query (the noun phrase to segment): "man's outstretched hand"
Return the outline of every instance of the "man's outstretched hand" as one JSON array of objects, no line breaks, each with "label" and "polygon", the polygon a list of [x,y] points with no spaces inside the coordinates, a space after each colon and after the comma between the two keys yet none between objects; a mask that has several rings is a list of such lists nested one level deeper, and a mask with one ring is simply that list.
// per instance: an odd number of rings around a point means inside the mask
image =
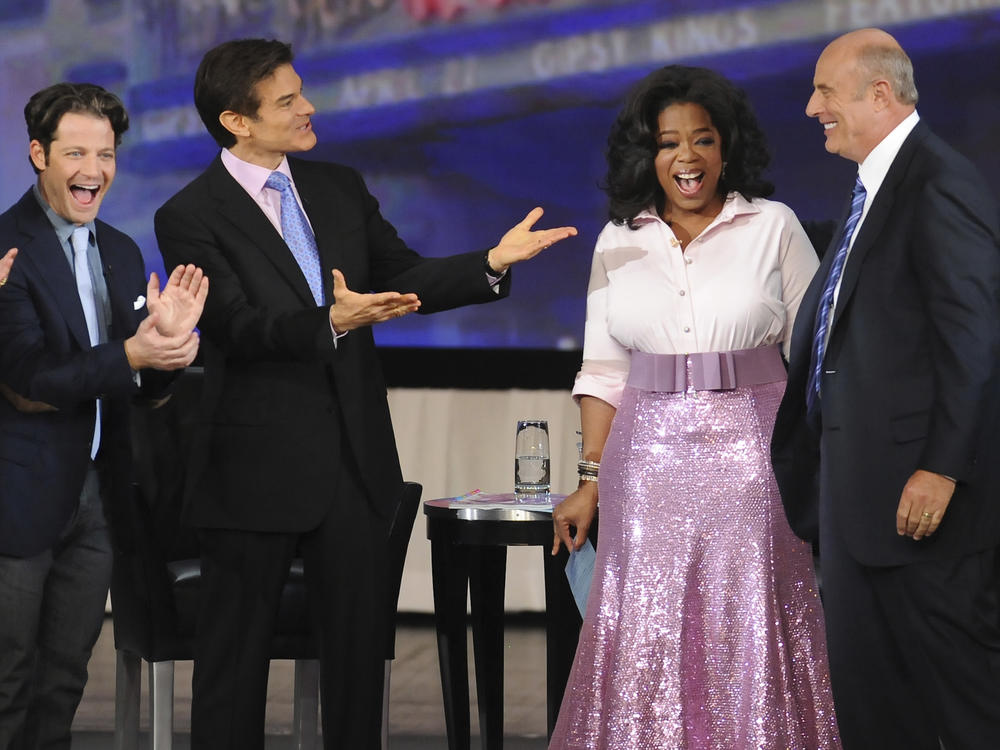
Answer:
[{"label": "man's outstretched hand", "polygon": [[351,291],[347,286],[343,274],[337,269],[332,269],[334,303],[330,308],[330,322],[335,332],[339,334],[365,326],[404,316],[417,310],[420,306],[420,301],[415,293],[402,294],[397,292],[361,293]]},{"label": "man's outstretched hand", "polygon": [[488,262],[491,268],[500,274],[515,263],[532,258],[540,252],[555,243],[577,234],[576,227],[561,227],[544,230],[531,230],[535,223],[540,219],[544,212],[541,207],[536,207],[529,212],[524,219],[509,230],[501,239],[498,245],[488,252]]}]

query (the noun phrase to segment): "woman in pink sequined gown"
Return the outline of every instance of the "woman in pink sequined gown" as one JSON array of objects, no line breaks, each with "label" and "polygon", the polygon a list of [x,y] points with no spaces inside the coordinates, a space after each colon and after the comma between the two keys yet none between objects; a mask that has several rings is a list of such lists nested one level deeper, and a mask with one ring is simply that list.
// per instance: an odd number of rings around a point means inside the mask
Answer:
[{"label": "woman in pink sequined gown", "polygon": [[607,189],[613,218],[597,240],[589,287],[583,366],[573,391],[581,406],[585,460],[600,462],[599,482],[586,481],[555,510],[556,543],[579,547],[585,540],[600,497],[600,531],[595,570],[577,653],[551,743],[551,749],[666,750],[822,749],[840,747],[830,689],[822,615],[809,546],[795,537],[787,524],[769,463],[769,438],[785,380],[779,348],[788,339],[799,302],[819,262],[803,230],[788,207],[765,199],[773,189],[760,175],[768,160],[764,139],[744,95],[719,75],[705,69],[670,66],[648,75],[632,92],[609,137]]}]

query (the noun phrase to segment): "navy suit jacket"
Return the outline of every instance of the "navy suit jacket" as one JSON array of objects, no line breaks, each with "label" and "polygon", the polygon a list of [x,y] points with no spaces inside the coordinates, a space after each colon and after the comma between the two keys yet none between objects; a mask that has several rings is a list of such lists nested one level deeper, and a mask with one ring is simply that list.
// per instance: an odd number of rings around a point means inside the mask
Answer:
[{"label": "navy suit jacket", "polygon": [[[97,458],[104,497],[128,491],[130,443],[128,423],[129,397],[140,392],[124,353],[123,340],[133,334],[145,313],[144,305],[137,311],[133,304],[147,289],[141,252],[129,237],[98,219],[95,231],[111,305],[109,342],[92,348],[73,273],[55,231],[30,189],[22,198],[0,217],[0,245],[20,249],[6,285],[0,289],[0,382],[20,398],[18,409],[9,397],[0,396],[0,554],[18,557],[32,556],[50,548],[74,513],[89,464],[97,396],[103,399],[101,448]],[[165,378],[143,372],[143,391],[162,391]],[[37,410],[38,402],[56,408]]]},{"label": "navy suit jacket", "polygon": [[[960,555],[1000,544],[1000,376],[1000,258],[997,202],[972,165],[919,122],[901,147],[862,224],[844,270],[823,370],[820,426],[806,419],[805,392],[816,309],[835,252],[829,250],[803,299],[792,336],[788,385],[777,416],[772,443],[773,466],[791,526],[802,539],[817,539],[819,516],[836,523],[851,555],[866,565],[891,565]],[[919,542],[896,534],[895,513],[905,481],[918,468],[957,478],[957,487],[938,532]]]},{"label": "navy suit jacket", "polygon": [[[315,527],[336,503],[368,502],[391,519],[403,485],[387,402],[386,389],[370,326],[353,330],[335,343],[329,324],[329,304],[333,299],[331,269],[341,269],[350,290],[416,292],[422,303],[421,314],[500,298],[507,295],[510,273],[501,282],[499,294],[490,288],[484,269],[484,251],[442,258],[424,258],[408,248],[381,214],[358,172],[340,165],[289,158],[291,173],[316,237],[327,305],[317,308],[303,274],[280,235],[253,200],[216,157],[207,170],[166,203],[155,215],[158,246],[168,264],[193,263],[204,269],[212,286],[200,324],[205,371],[203,396],[188,464],[187,517],[197,527],[300,533]],[[349,455],[357,467],[366,498],[334,497],[343,455]]]}]

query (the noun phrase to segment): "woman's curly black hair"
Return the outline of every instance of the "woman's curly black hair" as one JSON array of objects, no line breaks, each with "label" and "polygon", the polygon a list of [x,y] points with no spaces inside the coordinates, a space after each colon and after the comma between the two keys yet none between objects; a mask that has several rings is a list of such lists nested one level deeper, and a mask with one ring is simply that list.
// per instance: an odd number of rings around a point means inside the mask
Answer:
[{"label": "woman's curly black hair", "polygon": [[704,107],[721,137],[722,157],[726,165],[718,186],[719,195],[724,198],[730,191],[738,191],[746,198],[765,197],[773,193],[773,185],[760,177],[770,159],[764,135],[757,122],[745,93],[719,74],[706,68],[671,65],[655,71],[644,78],[632,89],[610,132],[607,152],[608,170],[604,188],[610,199],[609,216],[615,224],[627,224],[634,229],[633,221],[639,212],[653,205],[661,216],[664,210],[665,195],[657,177],[654,162],[658,150],[657,141],[658,116],[663,110],[674,103],[693,103]]}]

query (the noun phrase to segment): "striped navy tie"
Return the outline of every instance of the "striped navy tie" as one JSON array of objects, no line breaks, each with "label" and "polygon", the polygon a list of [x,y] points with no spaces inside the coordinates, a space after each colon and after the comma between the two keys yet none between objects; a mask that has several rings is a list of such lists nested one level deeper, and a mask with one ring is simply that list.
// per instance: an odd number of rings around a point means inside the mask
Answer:
[{"label": "striped navy tie", "polygon": [[833,310],[835,289],[841,278],[854,232],[861,217],[866,197],[866,192],[859,175],[856,180],[851,201],[851,209],[823,289],[816,314],[813,342],[806,396],[807,409],[810,414],[819,406],[821,376],[827,341],[829,324]]}]

